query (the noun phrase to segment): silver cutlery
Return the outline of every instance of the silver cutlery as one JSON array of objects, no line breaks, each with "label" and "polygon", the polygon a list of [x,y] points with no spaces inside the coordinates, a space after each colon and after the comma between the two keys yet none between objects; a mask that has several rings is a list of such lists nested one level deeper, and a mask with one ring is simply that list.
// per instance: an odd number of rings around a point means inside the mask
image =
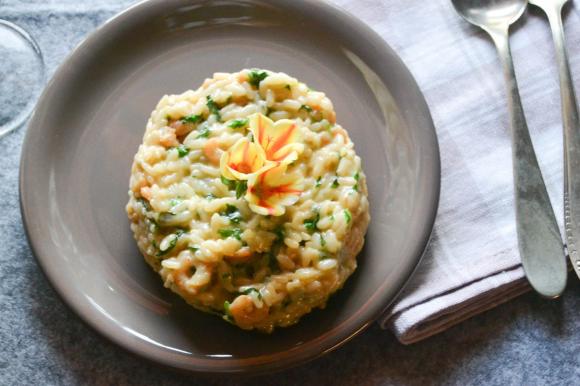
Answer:
[{"label": "silver cutlery", "polygon": [[580,121],[576,98],[566,50],[562,19],[562,8],[569,0],[529,0],[530,3],[542,9],[547,15],[553,36],[559,72],[564,139],[564,196],[565,226],[568,252],[574,269],[580,279],[580,255],[578,248],[580,225]]},{"label": "silver cutlery", "polygon": [[516,80],[509,44],[509,26],[519,19],[526,9],[527,0],[452,0],[454,7],[463,18],[486,31],[491,37],[497,49],[502,64],[507,85],[508,107],[510,112],[515,201],[516,227],[520,254],[525,273],[532,287],[540,294],[549,298],[556,298],[565,290],[567,274],[562,240],[557,223],[540,169],[527,126]]}]

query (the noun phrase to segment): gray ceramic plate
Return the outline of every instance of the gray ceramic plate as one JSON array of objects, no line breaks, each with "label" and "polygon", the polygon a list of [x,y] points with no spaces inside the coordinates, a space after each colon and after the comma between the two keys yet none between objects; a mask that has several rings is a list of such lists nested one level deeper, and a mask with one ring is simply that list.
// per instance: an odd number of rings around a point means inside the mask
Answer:
[{"label": "gray ceramic plate", "polygon": [[[109,21],[82,43],[57,71],[40,100],[26,135],[21,164],[21,206],[30,242],[44,272],[65,301],[90,325],[120,346],[151,360],[180,369],[204,372],[249,372],[278,370],[317,357],[337,347],[372,323],[400,291],[419,261],[430,236],[439,196],[439,156],[435,133],[426,103],[411,75],[393,51],[371,29],[339,9],[320,1],[237,1],[151,0],[138,4]],[[124,211],[131,163],[142,137],[147,118],[161,96],[194,88],[215,71],[236,71],[250,66],[286,72],[325,92],[333,100],[340,123],[349,130],[363,161],[369,184],[372,220],[357,272],[323,310],[317,310],[296,325],[267,336],[244,331],[191,308],[165,288],[142,259],[133,240]]]}]

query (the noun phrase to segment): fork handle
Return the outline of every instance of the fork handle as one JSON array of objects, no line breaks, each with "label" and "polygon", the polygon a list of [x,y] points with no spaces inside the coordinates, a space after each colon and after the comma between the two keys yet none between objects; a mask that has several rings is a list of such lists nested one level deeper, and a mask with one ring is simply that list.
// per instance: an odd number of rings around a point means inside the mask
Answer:
[{"label": "fork handle", "polygon": [[559,74],[563,124],[564,132],[564,197],[565,227],[568,251],[571,262],[576,273],[580,279],[580,254],[578,249],[580,225],[580,121],[577,102],[567,55],[561,12],[563,7],[557,3],[554,8],[542,7],[549,20],[555,46]]},{"label": "fork handle", "polygon": [[537,159],[527,125],[519,93],[510,50],[508,34],[508,25],[503,28],[488,30],[494,41],[502,63],[507,86],[508,105],[510,113],[512,138],[512,155],[514,179],[516,222],[519,249],[523,267],[529,282],[536,291],[547,298],[556,298],[564,291],[567,278],[566,266],[561,235]]}]

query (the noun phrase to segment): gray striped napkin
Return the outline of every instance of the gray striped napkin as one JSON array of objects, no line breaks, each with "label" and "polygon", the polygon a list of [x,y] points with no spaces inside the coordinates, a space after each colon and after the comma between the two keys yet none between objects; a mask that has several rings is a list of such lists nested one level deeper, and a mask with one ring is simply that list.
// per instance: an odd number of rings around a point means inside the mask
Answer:
[{"label": "gray striped napkin", "polygon": [[[441,201],[431,244],[417,272],[403,292],[381,320],[382,327],[393,331],[400,341],[407,344],[426,338],[470,317],[511,299],[528,290],[518,255],[514,219],[510,135],[503,76],[495,49],[487,36],[469,25],[456,14],[449,0],[334,0],[334,2],[368,23],[398,52],[417,80],[429,104],[439,136],[442,164],[442,180]],[[551,36],[547,22],[541,13],[531,11],[513,30],[511,41],[516,70],[528,123],[554,208],[562,227],[562,136],[558,82]],[[571,4],[565,22],[572,71],[576,81],[576,89],[580,90],[580,13],[577,4]]]}]

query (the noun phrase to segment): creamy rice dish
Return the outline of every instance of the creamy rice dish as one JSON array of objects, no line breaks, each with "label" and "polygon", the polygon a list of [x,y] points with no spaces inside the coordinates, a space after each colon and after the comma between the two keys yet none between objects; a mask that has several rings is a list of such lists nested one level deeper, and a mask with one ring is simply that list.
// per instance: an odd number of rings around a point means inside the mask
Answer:
[{"label": "creamy rice dish", "polygon": [[291,76],[264,70],[243,70],[236,73],[217,73],[197,90],[163,97],[151,115],[132,167],[127,211],[138,246],[148,264],[161,276],[164,284],[197,309],[215,314],[241,328],[270,332],[276,327],[292,325],[315,307],[324,307],[330,295],[340,289],[356,267],[356,256],[362,248],[370,217],[365,175],[348,134],[337,122],[332,103],[322,92],[312,90]]}]

